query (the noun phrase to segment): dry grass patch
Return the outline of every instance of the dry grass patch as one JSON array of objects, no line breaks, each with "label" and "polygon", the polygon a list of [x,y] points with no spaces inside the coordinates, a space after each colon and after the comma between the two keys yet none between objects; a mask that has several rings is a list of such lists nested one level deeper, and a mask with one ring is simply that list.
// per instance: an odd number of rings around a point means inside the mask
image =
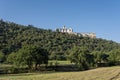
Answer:
[{"label": "dry grass patch", "polygon": [[61,72],[45,73],[32,73],[22,74],[18,74],[12,75],[14,74],[10,75],[2,75],[0,76],[0,80],[120,80],[120,66],[116,66],[118,67],[111,67],[99,68],[91,70],[86,71],[72,72]]}]

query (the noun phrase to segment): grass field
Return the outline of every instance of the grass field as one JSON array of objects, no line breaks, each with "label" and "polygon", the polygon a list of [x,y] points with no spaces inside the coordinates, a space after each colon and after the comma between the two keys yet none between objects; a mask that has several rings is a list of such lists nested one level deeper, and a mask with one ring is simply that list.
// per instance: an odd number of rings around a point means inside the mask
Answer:
[{"label": "grass field", "polygon": [[86,71],[72,72],[47,72],[45,73],[46,72],[42,73],[28,73],[16,74],[0,75],[0,80],[120,80],[120,66],[115,66],[117,67],[106,67],[94,69]]},{"label": "grass field", "polygon": [[74,64],[69,61],[62,61],[56,60],[58,61],[54,60],[49,60],[49,63],[53,63],[53,66],[57,61],[58,65],[66,65],[69,64],[67,65]]}]

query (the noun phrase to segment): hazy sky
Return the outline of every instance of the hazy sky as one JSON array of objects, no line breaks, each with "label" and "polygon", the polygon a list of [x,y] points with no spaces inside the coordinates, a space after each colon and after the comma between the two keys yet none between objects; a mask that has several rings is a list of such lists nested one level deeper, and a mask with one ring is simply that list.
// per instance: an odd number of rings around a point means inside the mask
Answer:
[{"label": "hazy sky", "polygon": [[37,27],[47,29],[53,29],[61,27],[65,25],[68,27],[69,27],[73,28],[74,32],[92,32],[96,33],[97,37],[115,41],[120,43],[120,0],[0,0],[0,18],[1,18],[6,21],[11,21],[20,24],[26,25],[31,24]]}]

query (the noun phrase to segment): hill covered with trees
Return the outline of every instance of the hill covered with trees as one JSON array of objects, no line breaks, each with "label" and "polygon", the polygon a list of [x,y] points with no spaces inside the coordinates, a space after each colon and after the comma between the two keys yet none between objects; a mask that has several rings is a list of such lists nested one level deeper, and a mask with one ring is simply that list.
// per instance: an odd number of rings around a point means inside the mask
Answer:
[{"label": "hill covered with trees", "polygon": [[[49,59],[53,60],[57,59],[58,60],[63,60],[72,59],[70,60],[74,62],[74,60],[73,58],[69,58],[71,55],[73,56],[76,50],[75,47],[84,47],[88,49],[90,54],[91,53],[100,54],[99,52],[107,54],[112,54],[112,50],[114,52],[113,50],[119,50],[120,48],[120,44],[117,43],[113,41],[109,41],[104,39],[98,38],[80,37],[76,35],[72,34],[63,33],[57,32],[51,30],[47,30],[39,28],[37,28],[31,25],[26,26],[24,25],[17,24],[12,22],[8,22],[6,21],[0,20],[0,60],[1,62],[5,62],[7,59],[8,55],[9,55],[14,52],[16,53],[20,51],[20,49],[21,49],[26,46],[37,46],[48,51],[48,55]],[[120,59],[120,58],[118,58],[118,62]],[[99,60],[96,61],[100,62]],[[84,52],[83,50],[82,52]],[[85,57],[84,55],[83,57]],[[71,53],[72,51],[72,54]]]}]

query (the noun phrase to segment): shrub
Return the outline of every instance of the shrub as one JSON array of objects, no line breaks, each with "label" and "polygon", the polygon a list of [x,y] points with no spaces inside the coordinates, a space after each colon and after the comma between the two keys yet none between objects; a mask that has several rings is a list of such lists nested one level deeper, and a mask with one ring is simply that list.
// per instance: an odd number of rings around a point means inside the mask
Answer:
[{"label": "shrub", "polygon": [[19,73],[19,69],[15,67],[11,67],[8,71],[8,73],[12,73],[15,74]]}]

